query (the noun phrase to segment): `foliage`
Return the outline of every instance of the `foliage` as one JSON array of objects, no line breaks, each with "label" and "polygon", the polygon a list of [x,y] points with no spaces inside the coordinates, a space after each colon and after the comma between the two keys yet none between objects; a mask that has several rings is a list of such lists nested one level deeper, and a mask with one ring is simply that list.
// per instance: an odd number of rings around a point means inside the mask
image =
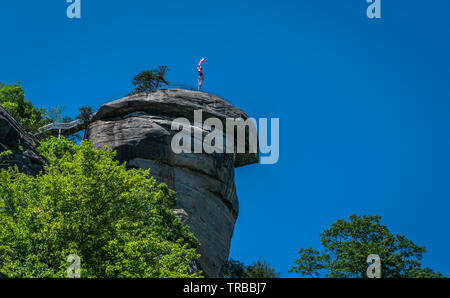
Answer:
[{"label": "foliage", "polygon": [[320,277],[320,272],[328,268],[327,267],[330,255],[326,254],[322,254],[316,251],[311,248],[302,248],[297,252],[300,256],[298,260],[294,261],[297,265],[290,270],[290,272],[294,272],[299,273],[304,276],[314,277],[315,278]]},{"label": "foliage", "polygon": [[166,74],[169,70],[167,66],[159,66],[158,68],[150,71],[146,71],[142,72],[135,76],[133,80],[133,85],[135,86],[135,90],[130,94],[135,94],[139,93],[144,92],[148,93],[157,90],[161,84],[166,85],[170,84],[165,78]]},{"label": "foliage", "polygon": [[0,152],[0,159],[3,157],[7,157],[12,155],[13,154],[11,150],[7,150]]},{"label": "foliage", "polygon": [[[13,116],[29,134],[37,134],[40,128],[50,123],[67,123],[72,121],[72,118],[63,115],[64,108],[59,105],[57,107],[51,108],[48,111],[42,108],[40,109],[35,108],[32,103],[25,98],[25,93],[22,86],[18,83],[13,85],[5,85],[0,82],[0,104]],[[89,108],[92,118],[92,108],[88,107],[82,107],[80,110],[82,116],[89,115]],[[47,137],[50,133],[41,132],[38,137],[43,138]],[[71,136],[72,139],[76,139],[80,137],[76,134]]]},{"label": "foliage", "polygon": [[175,206],[175,194],[165,184],[157,184],[153,178],[149,177],[149,171],[138,169],[127,170],[124,164],[120,164],[114,160],[115,153],[109,150],[94,150],[90,142],[82,140],[80,148],[64,139],[52,138],[43,142],[39,151],[51,161],[46,173],[32,178],[13,169],[0,171],[0,271],[10,277],[65,277],[69,265],[66,261],[69,254],[75,254],[81,257],[81,276],[106,278],[115,277],[199,277],[197,273],[189,274],[189,267],[192,261],[198,257],[195,251],[199,244],[197,240],[180,221],[171,209]]},{"label": "foliage", "polygon": [[247,266],[242,262],[231,259],[226,262],[222,269],[222,273],[225,278],[279,278],[280,274],[275,271],[275,269],[271,268],[269,264],[265,261],[259,260],[251,265]]},{"label": "foliage", "polygon": [[15,84],[0,85],[0,103],[23,127],[26,131],[33,134],[38,132],[39,128],[51,122],[46,116],[46,112],[45,109],[38,109],[33,106],[32,103],[25,98],[25,93],[20,83]]},{"label": "foliage", "polygon": [[[85,133],[85,138],[86,136],[86,132],[91,121],[93,117],[93,111],[92,107],[88,106],[84,106],[80,108],[79,109],[80,114],[75,118],[80,120],[83,122]],[[80,137],[77,135],[76,135],[76,136]]]},{"label": "foliage", "polygon": [[51,108],[47,112],[47,118],[53,123],[58,123],[63,122],[63,112],[64,108],[62,106],[58,105],[57,107]]},{"label": "foliage", "polygon": [[82,120],[84,124],[89,124],[92,119],[93,115],[93,111],[92,107],[88,106],[84,106],[80,108],[79,109],[80,114],[75,118]]},{"label": "foliage", "polygon": [[269,263],[265,262],[267,261],[258,260],[258,261],[247,267],[246,277],[249,278],[279,278],[280,274],[275,271],[275,269],[271,268]]},{"label": "foliage", "polygon": [[367,258],[370,254],[380,255],[382,277],[387,278],[437,277],[443,277],[441,273],[436,273],[428,268],[422,268],[420,262],[426,249],[415,244],[401,235],[393,235],[386,226],[381,225],[381,216],[364,216],[350,215],[349,221],[339,220],[321,234],[321,241],[325,251],[321,253],[311,248],[301,248],[298,252],[300,256],[295,262],[295,266],[289,271],[299,273],[304,276],[318,277],[325,273],[326,277],[335,278],[358,277],[364,278],[368,267]]},{"label": "foliage", "polygon": [[167,66],[158,66],[158,68],[154,70],[155,78],[156,82],[155,83],[155,89],[158,89],[160,85],[161,84],[168,85],[170,84],[165,78],[166,73],[170,70],[169,69]]},{"label": "foliage", "polygon": [[[45,157],[50,164],[56,164],[60,158],[64,160],[68,158],[70,159],[74,154],[76,154],[79,149],[78,145],[74,142],[64,137],[59,138],[52,136],[42,141],[41,140],[40,145],[37,149],[42,156]],[[65,155],[69,155],[66,158]]]},{"label": "foliage", "polygon": [[244,278],[245,274],[247,270],[247,266],[243,263],[239,261],[232,259],[230,259],[223,265],[222,270],[222,275],[226,278]]},{"label": "foliage", "polygon": [[67,123],[72,121],[74,120],[70,117],[64,116],[63,111],[64,111],[64,107],[59,105],[56,107],[50,108],[47,112],[47,117],[51,123]]}]

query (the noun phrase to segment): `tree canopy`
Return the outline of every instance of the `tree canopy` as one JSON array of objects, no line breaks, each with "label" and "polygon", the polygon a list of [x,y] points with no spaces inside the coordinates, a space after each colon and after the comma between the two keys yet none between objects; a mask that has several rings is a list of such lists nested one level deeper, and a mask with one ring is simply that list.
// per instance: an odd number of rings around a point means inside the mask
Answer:
[{"label": "tree canopy", "polygon": [[148,93],[156,90],[162,85],[169,85],[170,83],[165,79],[165,75],[169,70],[167,66],[160,66],[154,70],[146,71],[142,72],[135,76],[133,80],[133,85],[135,86],[135,90],[130,94],[135,94],[144,92]]},{"label": "tree canopy", "polygon": [[92,107],[88,106],[82,106],[84,107],[80,107],[79,110],[80,113],[76,118],[83,121],[83,123],[88,124],[92,119],[94,113]]},{"label": "tree canopy", "polygon": [[31,102],[25,98],[25,93],[23,88],[19,83],[14,84],[0,84],[0,103],[3,107],[6,110],[21,124],[26,131],[32,134],[37,133],[39,128],[51,122],[47,117],[45,109],[36,109]]},{"label": "tree canopy", "polygon": [[172,210],[176,202],[175,193],[163,184],[158,184],[149,175],[149,171],[138,169],[127,170],[124,164],[120,164],[114,160],[115,153],[107,149],[95,150],[89,141],[82,141],[80,147],[65,138],[58,139],[53,137],[43,142],[39,150],[48,159],[50,164],[46,173],[33,177],[20,173],[16,169],[0,170],[0,272],[9,277],[65,277],[68,266],[67,257],[73,253],[81,258],[81,277],[198,277],[200,273],[190,272],[190,265],[198,256],[196,252],[199,242],[178,219]]},{"label": "tree canopy", "polygon": [[233,259],[229,259],[224,265],[222,269],[222,273],[225,278],[279,278],[280,274],[275,271],[275,269],[271,268],[269,263],[264,260],[259,260],[251,265],[247,266],[243,263]]},{"label": "tree canopy", "polygon": [[381,216],[364,216],[350,215],[349,221],[339,220],[321,234],[321,242],[324,248],[322,252],[309,248],[302,248],[298,251],[299,257],[295,262],[295,266],[289,271],[299,273],[304,276],[317,277],[324,275],[331,278],[350,278],[354,277],[365,278],[368,267],[367,257],[372,254],[378,255],[381,260],[381,273],[383,278],[393,278],[444,277],[441,273],[436,273],[429,268],[423,268],[420,262],[426,249],[413,243],[404,236],[392,234],[387,227],[381,224]]},{"label": "tree canopy", "polygon": [[80,107],[79,110],[80,113],[76,118],[82,121],[85,132],[85,138],[87,134],[86,132],[91,121],[94,115],[92,107],[88,106],[82,106],[84,107]]},{"label": "tree canopy", "polygon": [[56,107],[50,108],[47,112],[47,117],[51,123],[67,123],[72,121],[72,118],[70,117],[64,116],[63,111],[64,111],[64,107],[60,105],[59,105]]}]

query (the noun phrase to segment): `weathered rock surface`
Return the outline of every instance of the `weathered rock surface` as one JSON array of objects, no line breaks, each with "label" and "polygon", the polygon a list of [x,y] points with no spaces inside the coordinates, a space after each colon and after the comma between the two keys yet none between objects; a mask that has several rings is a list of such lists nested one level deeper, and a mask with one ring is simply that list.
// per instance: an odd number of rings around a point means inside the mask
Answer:
[{"label": "weathered rock surface", "polygon": [[[187,153],[175,154],[171,148],[172,137],[178,132],[171,129],[172,121],[179,117],[184,117],[193,122],[194,110],[203,110],[203,118],[216,117],[223,121],[227,118],[248,118],[246,114],[219,97],[204,93],[177,89],[169,89],[146,94],[140,94],[127,97],[103,105],[96,114],[87,131],[87,136],[94,144],[96,148],[108,147],[117,151],[117,159],[131,167],[151,169],[151,175],[177,192],[177,214],[201,242],[199,266],[208,277],[219,277],[222,265],[228,258],[231,238],[238,213],[238,203],[234,178],[234,167],[258,162],[258,154],[243,153],[239,154],[202,154]],[[202,134],[210,133],[203,127]]]},{"label": "weathered rock surface", "polygon": [[0,169],[6,169],[16,164],[20,172],[31,175],[36,175],[43,170],[46,163],[43,157],[35,149],[39,142],[33,137],[26,133],[20,125],[4,108],[0,106],[0,152],[11,151],[9,155],[0,157]]}]

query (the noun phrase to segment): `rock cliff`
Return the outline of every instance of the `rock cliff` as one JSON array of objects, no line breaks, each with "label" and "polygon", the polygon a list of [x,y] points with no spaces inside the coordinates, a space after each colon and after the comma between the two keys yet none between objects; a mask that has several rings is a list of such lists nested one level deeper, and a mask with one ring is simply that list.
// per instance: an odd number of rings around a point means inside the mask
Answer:
[{"label": "rock cliff", "polygon": [[[117,159],[132,167],[150,169],[152,174],[159,182],[163,182],[177,192],[178,203],[176,212],[201,242],[199,266],[208,277],[219,277],[222,265],[228,259],[231,238],[239,210],[234,177],[234,168],[258,162],[258,154],[243,153],[238,154],[174,153],[171,148],[172,137],[178,132],[171,129],[172,121],[179,117],[183,117],[193,122],[194,110],[203,110],[203,119],[215,117],[224,122],[226,118],[248,118],[246,114],[223,99],[206,93],[177,89],[169,89],[146,94],[139,94],[123,98],[103,105],[95,115],[87,131],[86,135],[98,149],[105,146],[117,151]],[[208,133],[207,129],[202,128],[202,136]]]},{"label": "rock cliff", "polygon": [[29,175],[36,175],[43,170],[46,163],[43,157],[39,155],[35,148],[39,143],[35,138],[26,133],[23,129],[17,122],[4,108],[0,106],[0,153],[9,151],[10,154],[0,157],[0,169],[6,169],[15,165],[18,167],[19,171]]}]

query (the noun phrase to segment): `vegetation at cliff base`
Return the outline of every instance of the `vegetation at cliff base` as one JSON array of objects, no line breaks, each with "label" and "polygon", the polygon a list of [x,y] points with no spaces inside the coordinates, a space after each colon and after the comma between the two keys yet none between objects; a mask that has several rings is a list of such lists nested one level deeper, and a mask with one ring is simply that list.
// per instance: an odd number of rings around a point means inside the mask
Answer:
[{"label": "vegetation at cliff base", "polygon": [[381,224],[381,216],[366,216],[350,215],[349,221],[339,220],[321,234],[321,241],[324,248],[322,253],[311,248],[302,248],[298,251],[299,256],[290,272],[295,272],[307,277],[319,277],[323,275],[330,278],[353,278],[357,277],[364,278],[368,269],[367,257],[372,254],[378,255],[381,260],[381,270],[382,278],[432,278],[445,277],[441,274],[435,272],[429,268],[423,268],[420,262],[426,249],[413,243],[404,236],[392,234],[387,227]]},{"label": "vegetation at cliff base", "polygon": [[224,265],[222,269],[222,273],[225,278],[279,278],[280,274],[273,269],[265,260],[259,260],[251,265],[247,266],[243,263],[233,259],[229,259]]},{"label": "vegetation at cliff base", "polygon": [[0,171],[0,272],[9,277],[66,277],[68,265],[67,257],[73,253],[81,258],[81,277],[166,277],[170,278],[199,277],[199,273],[190,272],[190,263],[199,257],[196,252],[199,242],[179,220],[171,209],[175,206],[175,194],[165,184],[158,184],[149,175],[149,171],[138,169],[127,170],[124,164],[120,164],[114,160],[115,153],[107,149],[95,150],[89,141],[82,141],[80,147],[65,138],[58,139],[53,137],[43,142],[39,150],[48,160],[50,164],[46,173],[34,177],[23,174],[14,169]]}]

